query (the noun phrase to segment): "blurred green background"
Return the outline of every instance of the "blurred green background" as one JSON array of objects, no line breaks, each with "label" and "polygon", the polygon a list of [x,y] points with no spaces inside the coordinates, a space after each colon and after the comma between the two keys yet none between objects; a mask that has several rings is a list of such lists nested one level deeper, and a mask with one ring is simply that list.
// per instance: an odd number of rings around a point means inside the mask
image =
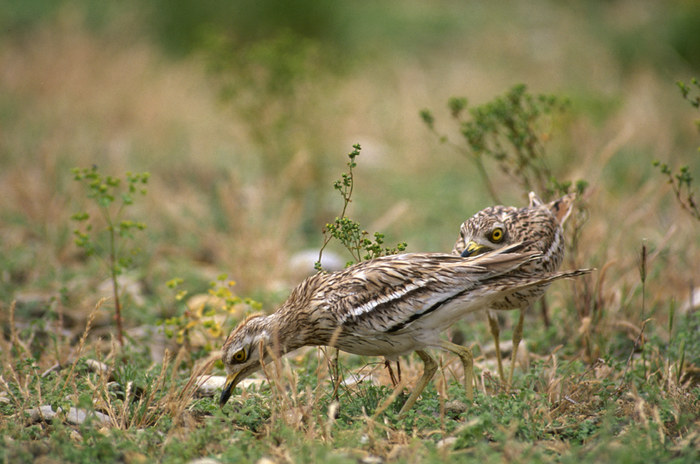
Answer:
[{"label": "blurred green background", "polygon": [[[70,176],[70,167],[97,165],[102,172],[150,171],[149,195],[136,205],[134,215],[148,225],[146,238],[141,238],[136,274],[154,314],[131,314],[135,319],[166,315],[173,310],[163,283],[177,274],[200,286],[222,271],[237,280],[239,291],[269,302],[279,301],[299,278],[288,266],[295,252],[320,246],[322,226],[340,213],[341,200],[331,185],[343,170],[353,143],[362,144],[351,214],[371,232],[382,230],[390,243],[407,240],[410,251],[449,251],[464,219],[492,202],[472,162],[436,137],[421,122],[419,110],[432,109],[438,130],[460,144],[458,131],[445,104],[450,96],[463,96],[476,106],[523,82],[533,92],[570,98],[569,111],[553,120],[547,150],[550,167],[559,180],[587,179],[588,221],[576,264],[601,267],[611,262],[616,286],[609,299],[624,307],[624,290],[636,280],[636,252],[645,238],[663,261],[654,299],[683,296],[698,280],[697,225],[678,208],[664,179],[650,163],[655,159],[699,173],[697,112],[682,99],[674,82],[700,75],[700,3],[693,1],[513,1],[509,2],[423,1],[187,1],[5,0],[0,8],[0,163],[1,301],[35,301],[62,293],[80,313],[82,298],[92,296],[102,276],[98,263],[85,259],[73,243],[70,214],[86,206],[84,194]],[[508,204],[525,204],[525,194],[487,162],[501,198]],[[688,270],[668,276],[670,268]]]}]

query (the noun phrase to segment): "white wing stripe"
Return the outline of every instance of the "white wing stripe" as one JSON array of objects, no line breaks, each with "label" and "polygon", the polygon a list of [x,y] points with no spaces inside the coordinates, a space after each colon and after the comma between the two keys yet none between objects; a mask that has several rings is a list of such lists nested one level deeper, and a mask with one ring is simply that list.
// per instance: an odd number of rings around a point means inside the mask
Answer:
[{"label": "white wing stripe", "polygon": [[378,306],[392,301],[401,299],[405,295],[423,286],[428,282],[425,280],[420,280],[415,283],[411,283],[387,295],[381,295],[357,307],[351,308],[344,316],[341,320],[341,324],[350,318],[354,318],[366,313],[370,312]]}]

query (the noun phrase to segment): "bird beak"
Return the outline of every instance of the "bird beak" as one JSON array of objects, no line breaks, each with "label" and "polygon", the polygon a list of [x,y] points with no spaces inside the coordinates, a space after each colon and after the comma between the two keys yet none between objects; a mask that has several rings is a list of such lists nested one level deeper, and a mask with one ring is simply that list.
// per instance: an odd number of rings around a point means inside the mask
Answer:
[{"label": "bird beak", "polygon": [[233,374],[228,375],[226,381],[220,397],[219,404],[221,408],[226,404],[238,382],[237,379],[241,371]]},{"label": "bird beak", "polygon": [[475,256],[486,252],[492,250],[487,246],[478,244],[474,241],[470,241],[465,249],[460,256],[465,257]]}]

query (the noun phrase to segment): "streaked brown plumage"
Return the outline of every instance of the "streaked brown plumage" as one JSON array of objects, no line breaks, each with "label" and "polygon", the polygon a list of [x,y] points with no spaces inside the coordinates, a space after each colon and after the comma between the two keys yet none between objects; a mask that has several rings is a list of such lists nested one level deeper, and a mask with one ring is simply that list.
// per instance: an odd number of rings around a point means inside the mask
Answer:
[{"label": "streaked brown plumage", "polygon": [[533,243],[523,242],[501,247],[497,250],[466,258],[454,255],[434,253],[410,253],[383,257],[360,263],[332,274],[317,274],[305,280],[293,290],[286,302],[273,315],[248,317],[230,334],[222,349],[222,359],[229,375],[219,402],[223,406],[240,380],[259,369],[261,360],[284,354],[304,346],[332,345],[351,354],[382,356],[390,360],[415,351],[426,364],[423,375],[402,408],[402,413],[411,408],[435,372],[437,365],[425,349],[439,348],[453,352],[461,358],[465,374],[465,389],[472,398],[472,359],[470,350],[442,339],[439,334],[468,313],[509,302],[522,292],[545,285],[554,280],[584,274],[586,270],[552,273],[521,272],[521,269],[534,269],[542,253],[532,249]]},{"label": "streaked brown plumage", "polygon": [[[515,274],[522,277],[548,274],[556,271],[562,262],[564,254],[563,226],[573,207],[575,195],[570,194],[549,203],[543,203],[534,192],[529,193],[530,204],[526,207],[520,208],[501,206],[490,207],[478,212],[461,225],[460,234],[453,248],[453,254],[464,256],[475,256],[482,253],[520,242],[529,241],[524,251],[534,251],[540,253],[540,258],[531,261],[518,268]],[[520,319],[514,331],[512,356],[508,384],[512,381],[514,363],[519,343],[522,337],[523,311],[542,296],[551,282],[543,282],[542,284],[531,286],[524,290],[514,292],[492,302],[488,310],[502,310],[521,309]],[[497,318],[492,312],[488,311],[489,322],[496,347],[499,374],[504,380],[499,342],[499,330]],[[493,235],[496,230],[502,230],[500,240],[493,241]]]}]

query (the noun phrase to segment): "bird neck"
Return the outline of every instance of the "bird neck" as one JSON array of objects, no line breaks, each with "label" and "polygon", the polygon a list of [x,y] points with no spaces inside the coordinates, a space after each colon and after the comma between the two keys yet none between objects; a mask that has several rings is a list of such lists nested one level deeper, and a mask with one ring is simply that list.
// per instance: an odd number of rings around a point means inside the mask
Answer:
[{"label": "bird neck", "polygon": [[307,319],[306,314],[302,311],[296,311],[289,309],[286,303],[281,307],[268,317],[267,325],[268,341],[273,347],[277,347],[282,355],[290,352],[302,347],[315,344],[316,343],[310,343]]}]

